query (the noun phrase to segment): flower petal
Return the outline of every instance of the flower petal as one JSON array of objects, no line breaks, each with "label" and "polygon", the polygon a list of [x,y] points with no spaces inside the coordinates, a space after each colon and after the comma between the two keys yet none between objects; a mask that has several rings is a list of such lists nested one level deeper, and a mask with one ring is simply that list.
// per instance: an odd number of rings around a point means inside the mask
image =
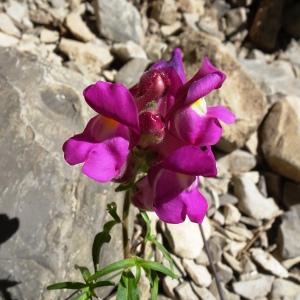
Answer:
[{"label": "flower petal", "polygon": [[218,73],[211,73],[213,74],[208,74],[201,78],[192,82],[189,87],[188,89],[187,96],[185,100],[185,106],[188,106],[197,100],[209,94],[213,90],[218,88],[222,85],[223,79],[222,75]]},{"label": "flower petal", "polygon": [[132,96],[126,87],[121,84],[117,84],[105,82],[98,81],[85,89],[83,93],[86,101],[94,110],[103,115],[109,118],[111,118],[131,128],[137,132],[139,127],[138,118],[138,114],[136,105]]},{"label": "flower petal", "polygon": [[139,208],[142,209],[148,210],[152,210],[153,208],[153,190],[149,182],[149,177],[145,176],[136,184],[137,190],[133,196],[132,199],[133,204]]},{"label": "flower petal", "polygon": [[97,181],[102,182],[107,182],[120,176],[125,169],[125,165],[127,157],[129,153],[129,141],[121,137],[116,137],[94,145],[88,154],[82,169],[82,172],[91,178]]},{"label": "flower petal", "polygon": [[217,172],[215,159],[210,147],[202,147],[202,148],[195,146],[185,146],[178,149],[173,152],[166,158],[165,158],[161,164],[162,167],[173,171],[191,175],[196,176],[204,176],[208,177],[212,176],[216,176]]},{"label": "flower petal", "polygon": [[[187,215],[192,222],[201,223],[205,215],[207,208],[207,204],[205,199],[198,190],[197,182],[196,178],[192,176],[187,176],[191,178],[190,179],[189,184],[184,190],[180,191],[180,188],[183,188],[182,183],[180,179],[176,174],[172,172],[174,174],[168,176],[173,178],[172,186],[179,192],[175,194],[171,192],[172,193],[160,193],[157,190],[156,198],[154,204],[154,210],[161,220],[168,223],[178,224],[184,221]],[[160,189],[166,187],[165,183],[167,183],[164,175],[159,178],[161,182]],[[188,181],[185,182],[188,184]],[[176,187],[179,185],[179,188]]]},{"label": "flower petal", "polygon": [[155,63],[151,68],[152,69],[172,68],[176,71],[182,82],[182,83],[186,82],[186,77],[184,69],[184,67],[182,59],[182,53],[180,49],[179,48],[175,48],[172,52],[172,56],[170,60],[169,61],[161,60]]},{"label": "flower petal", "polygon": [[172,132],[186,143],[200,146],[209,145],[207,146],[213,145],[217,143],[221,137],[222,133],[222,128],[219,122],[216,118],[205,115],[201,116],[195,112],[192,108],[188,108],[182,111],[181,111],[176,114],[173,122],[171,128]]},{"label": "flower petal", "polygon": [[213,107],[208,107],[207,111],[207,115],[211,116],[220,120],[227,124],[231,124],[235,122],[236,118],[235,116],[230,110],[223,106],[215,106]]},{"label": "flower petal", "polygon": [[74,136],[66,141],[63,146],[64,155],[65,159],[68,163],[72,165],[84,162],[89,152],[94,145],[106,139],[119,136],[129,140],[129,131],[127,127],[111,119],[98,115],[90,119],[83,132]]}]

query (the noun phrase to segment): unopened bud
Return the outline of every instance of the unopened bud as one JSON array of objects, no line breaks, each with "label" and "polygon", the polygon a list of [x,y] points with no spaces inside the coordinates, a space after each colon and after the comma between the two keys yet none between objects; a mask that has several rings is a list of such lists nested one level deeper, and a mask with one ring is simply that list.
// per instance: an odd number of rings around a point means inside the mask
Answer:
[{"label": "unopened bud", "polygon": [[154,112],[148,111],[146,111],[141,113],[139,117],[141,132],[142,132],[141,139],[139,144],[143,147],[145,147],[156,144],[160,143],[163,140],[165,132],[165,126],[159,114]]}]

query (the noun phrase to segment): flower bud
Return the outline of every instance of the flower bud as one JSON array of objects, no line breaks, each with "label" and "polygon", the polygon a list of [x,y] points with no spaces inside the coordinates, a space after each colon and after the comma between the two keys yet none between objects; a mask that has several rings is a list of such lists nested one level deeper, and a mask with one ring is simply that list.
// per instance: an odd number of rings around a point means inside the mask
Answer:
[{"label": "flower bud", "polygon": [[146,112],[142,112],[139,116],[140,125],[142,136],[141,134],[140,146],[145,147],[156,144],[160,143],[163,140],[165,132],[165,126],[159,114],[155,112],[149,111],[144,111]]},{"label": "flower bud", "polygon": [[144,108],[147,103],[152,101],[156,101],[161,97],[163,96],[167,88],[168,84],[168,79],[165,73],[159,70],[151,70],[147,72],[141,77],[141,78],[137,88],[138,88],[138,92],[137,96],[138,106],[142,109]]}]

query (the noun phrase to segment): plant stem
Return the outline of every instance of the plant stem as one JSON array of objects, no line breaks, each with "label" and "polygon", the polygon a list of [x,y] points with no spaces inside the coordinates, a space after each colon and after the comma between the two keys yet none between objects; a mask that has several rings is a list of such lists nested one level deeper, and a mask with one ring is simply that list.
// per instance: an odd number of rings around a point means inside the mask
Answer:
[{"label": "plant stem", "polygon": [[205,250],[214,276],[215,277],[217,289],[219,294],[220,300],[226,300],[224,294],[221,284],[220,279],[217,272],[213,260],[212,262],[212,257],[211,257],[208,245],[203,229],[202,224],[200,224],[200,229],[204,245]]},{"label": "plant stem", "polygon": [[130,257],[130,247],[128,233],[128,220],[130,204],[130,191],[126,191],[124,201],[123,207],[122,222],[123,240],[123,249],[124,257],[125,259],[129,257]]}]

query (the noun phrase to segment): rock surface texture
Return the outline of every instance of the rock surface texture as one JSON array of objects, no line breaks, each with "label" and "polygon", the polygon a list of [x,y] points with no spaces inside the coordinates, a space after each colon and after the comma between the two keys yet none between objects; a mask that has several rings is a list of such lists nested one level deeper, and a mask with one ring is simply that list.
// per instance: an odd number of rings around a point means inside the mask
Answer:
[{"label": "rock surface texture", "polygon": [[[83,121],[87,114],[82,105],[81,91],[86,82],[81,76],[62,67],[54,68],[39,62],[35,56],[22,54],[14,50],[0,48],[0,91],[1,105],[0,116],[2,125],[1,132],[1,147],[6,156],[1,156],[0,165],[3,171],[0,176],[1,186],[0,199],[1,213],[9,218],[17,218],[20,228],[0,247],[1,279],[4,273],[8,279],[19,283],[8,290],[16,299],[53,299],[53,295],[45,290],[47,285],[61,279],[75,278],[80,274],[74,273],[74,264],[89,264],[91,244],[96,231],[104,221],[106,203],[115,197],[107,186],[102,186],[92,182],[87,185],[87,179],[81,175],[78,168],[70,169],[63,160],[61,148],[64,139],[83,128]],[[114,247],[103,255],[103,264],[107,263],[121,254],[120,237],[116,229]],[[10,226],[7,222],[3,227]]]}]

